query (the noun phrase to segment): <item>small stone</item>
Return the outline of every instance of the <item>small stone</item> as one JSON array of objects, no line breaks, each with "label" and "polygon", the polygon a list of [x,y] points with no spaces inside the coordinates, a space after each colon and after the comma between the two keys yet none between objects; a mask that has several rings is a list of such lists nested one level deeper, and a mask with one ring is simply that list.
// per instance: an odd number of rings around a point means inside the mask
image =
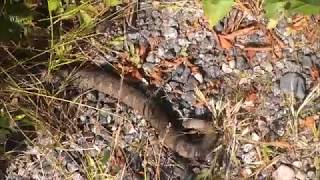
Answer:
[{"label": "small stone", "polygon": [[257,142],[261,139],[259,135],[257,133],[253,132],[251,136],[251,138],[253,141],[257,141]]},{"label": "small stone", "polygon": [[192,105],[196,102],[196,98],[192,92],[189,92],[182,94],[181,98],[185,101]]},{"label": "small stone", "polygon": [[312,179],[316,179],[316,175],[314,171],[309,171],[308,170],[307,175],[308,178],[314,180]]},{"label": "small stone", "polygon": [[298,168],[302,168],[303,165],[301,161],[295,161],[291,164],[294,166]]},{"label": "small stone", "polygon": [[[160,59],[157,57],[156,56],[154,53],[149,53],[147,57],[146,58],[146,62],[151,63],[156,63],[160,62]],[[159,52],[158,53],[159,55]],[[164,52],[163,53],[164,55]]]},{"label": "small stone", "polygon": [[75,163],[67,163],[67,165],[66,166],[69,172],[72,173],[78,170],[79,169]]},{"label": "small stone", "polygon": [[296,174],[296,179],[301,180],[306,180],[307,179],[307,175],[301,171],[299,169]]},{"label": "small stone", "polygon": [[272,173],[272,178],[273,176],[274,180],[295,180],[295,173],[293,169],[285,165],[280,165],[277,170]]},{"label": "small stone", "polygon": [[181,39],[178,39],[178,45],[183,47],[187,47],[190,43],[187,39],[183,38],[179,38]]},{"label": "small stone", "polygon": [[96,102],[98,97],[97,96],[94,92],[90,92],[86,94],[86,97],[88,101]]},{"label": "small stone", "polygon": [[303,67],[307,68],[311,68],[313,66],[313,62],[312,61],[311,56],[309,56],[305,55],[301,57],[301,63]]},{"label": "small stone", "polygon": [[222,74],[222,72],[220,68],[221,67],[215,66],[210,66],[208,67],[203,67],[203,71],[207,74],[205,74],[207,78],[211,79],[216,78]]},{"label": "small stone", "polygon": [[243,152],[247,153],[254,149],[254,145],[252,144],[245,144],[241,147],[243,151]]},{"label": "small stone", "polygon": [[233,70],[226,64],[223,64],[222,67],[222,71],[225,73],[232,73]]},{"label": "small stone", "polygon": [[251,151],[247,153],[241,155],[241,158],[245,165],[246,164],[250,164],[255,161],[256,161],[257,155],[255,151]]},{"label": "small stone", "polygon": [[267,62],[263,63],[262,62],[261,66],[264,70],[271,73],[273,71],[273,67],[271,63]]},{"label": "small stone", "polygon": [[155,64],[147,62],[148,63],[144,63],[142,66],[143,70],[148,74],[152,73],[153,69],[155,66]]},{"label": "small stone", "polygon": [[196,106],[194,112],[195,110],[195,115],[198,116],[199,116],[203,115],[207,112],[205,107],[203,106]]},{"label": "small stone", "polygon": [[72,179],[75,180],[84,180],[84,179],[81,175],[81,174],[77,172],[73,174],[72,175]]},{"label": "small stone", "polygon": [[202,74],[198,73],[196,73],[195,75],[194,73],[194,77],[199,83],[203,83],[203,78]]},{"label": "small stone", "polygon": [[236,67],[236,61],[234,60],[230,60],[229,62],[229,66],[232,70],[233,69]]},{"label": "small stone", "polygon": [[247,60],[247,59],[242,56],[240,56],[236,58],[236,63],[235,67],[238,69],[243,70],[250,68],[249,67]]},{"label": "small stone", "polygon": [[285,93],[292,93],[297,97],[300,99],[302,99],[304,98],[306,94],[305,79],[298,73],[292,72],[291,72],[284,74],[280,79],[280,89]]},{"label": "small stone", "polygon": [[79,118],[81,122],[82,123],[86,123],[88,120],[89,119],[88,116],[84,115],[81,115]]},{"label": "small stone", "polygon": [[168,26],[164,26],[166,27],[163,27],[162,31],[162,35],[164,36],[166,40],[172,39],[176,39],[178,36],[178,32],[175,28]]}]

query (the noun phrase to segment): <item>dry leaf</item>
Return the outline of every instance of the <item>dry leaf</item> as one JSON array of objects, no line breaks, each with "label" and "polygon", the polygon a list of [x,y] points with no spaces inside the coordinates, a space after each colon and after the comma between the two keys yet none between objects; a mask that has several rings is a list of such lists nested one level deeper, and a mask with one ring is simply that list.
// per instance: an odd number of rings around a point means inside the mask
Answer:
[{"label": "dry leaf", "polygon": [[315,66],[313,66],[310,70],[311,72],[310,73],[313,81],[315,81],[319,79],[320,75],[319,69]]},{"label": "dry leaf", "polygon": [[313,129],[315,126],[315,117],[313,116],[309,116],[305,118],[302,123],[303,127],[310,129]]},{"label": "dry leaf", "polygon": [[220,43],[220,46],[224,49],[229,49],[233,47],[233,44],[227,39],[223,37],[225,36],[221,35],[218,35]]}]

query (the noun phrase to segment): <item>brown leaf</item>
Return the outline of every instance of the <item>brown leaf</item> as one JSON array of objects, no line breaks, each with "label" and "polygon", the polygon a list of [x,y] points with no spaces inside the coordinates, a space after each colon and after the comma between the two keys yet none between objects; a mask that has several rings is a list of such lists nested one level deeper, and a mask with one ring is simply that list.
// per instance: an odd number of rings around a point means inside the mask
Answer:
[{"label": "brown leaf", "polygon": [[238,30],[226,35],[224,35],[224,38],[230,40],[230,41],[234,41],[234,40],[236,37],[250,34],[254,33],[256,31],[256,27],[254,26],[251,26]]},{"label": "brown leaf", "polygon": [[223,49],[229,49],[233,47],[233,43],[232,43],[227,39],[223,37],[225,36],[221,35],[218,35],[219,39],[220,45]]},{"label": "brown leaf", "polygon": [[313,129],[315,126],[315,116],[309,116],[305,118],[302,123],[303,127],[310,129]]},{"label": "brown leaf", "polygon": [[310,73],[313,81],[315,81],[319,79],[320,75],[319,69],[315,66],[313,66],[310,70],[311,72]]}]

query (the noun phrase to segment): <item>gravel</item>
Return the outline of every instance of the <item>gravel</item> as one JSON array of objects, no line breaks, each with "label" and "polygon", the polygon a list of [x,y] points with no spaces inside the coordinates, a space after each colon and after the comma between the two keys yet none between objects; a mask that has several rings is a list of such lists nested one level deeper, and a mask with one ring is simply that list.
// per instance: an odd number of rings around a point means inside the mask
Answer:
[{"label": "gravel", "polygon": [[301,74],[293,72],[291,72],[284,74],[280,79],[280,88],[284,93],[288,93],[288,94],[292,93],[295,96],[301,99],[303,99],[306,95],[306,89],[305,80]]}]

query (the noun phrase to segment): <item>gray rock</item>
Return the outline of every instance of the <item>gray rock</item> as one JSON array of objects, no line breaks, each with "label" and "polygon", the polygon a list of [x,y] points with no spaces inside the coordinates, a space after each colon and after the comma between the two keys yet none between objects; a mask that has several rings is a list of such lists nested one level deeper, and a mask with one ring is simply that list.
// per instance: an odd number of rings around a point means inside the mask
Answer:
[{"label": "gray rock", "polygon": [[94,92],[90,92],[86,94],[86,97],[88,101],[96,102],[98,98],[96,93]]},{"label": "gray rock", "polygon": [[143,70],[147,73],[151,73],[152,72],[154,67],[155,67],[155,64],[147,62],[148,63],[144,63],[142,66]]},{"label": "gray rock", "polygon": [[222,74],[222,72],[220,68],[221,67],[215,66],[211,66],[207,67],[203,67],[203,71],[205,72],[205,77],[211,79],[216,78]]},{"label": "gray rock", "polygon": [[293,169],[285,165],[280,165],[277,170],[272,173],[272,178],[273,176],[274,180],[295,180],[295,173]]},{"label": "gray rock", "polygon": [[288,94],[294,93],[292,94],[300,99],[303,99],[306,95],[305,79],[298,73],[292,72],[288,72],[290,73],[285,73],[280,79],[280,90],[285,93],[290,93]]},{"label": "gray rock", "polygon": [[165,38],[167,40],[172,39],[176,39],[178,36],[178,32],[175,28],[168,26],[164,26],[162,29],[162,34]]},{"label": "gray rock", "polygon": [[150,52],[146,58],[146,62],[151,63],[156,63],[160,62],[160,59],[157,57],[156,56],[154,53]]},{"label": "gray rock", "polygon": [[249,67],[247,60],[247,59],[242,56],[240,56],[236,58],[236,68],[242,70],[248,69]]},{"label": "gray rock", "polygon": [[78,170],[79,170],[79,169],[78,165],[73,162],[68,162],[66,166],[69,172],[72,173]]},{"label": "gray rock", "polygon": [[301,63],[303,67],[307,68],[311,68],[313,66],[313,62],[312,61],[311,56],[303,55],[305,56],[302,56],[300,60],[301,60]]},{"label": "gray rock", "polygon": [[191,105],[195,104],[196,100],[196,98],[192,92],[189,92],[182,94],[181,98],[185,101],[189,103]]},{"label": "gray rock", "polygon": [[201,116],[205,114],[206,112],[207,114],[207,109],[203,106],[195,106],[194,112],[196,116]]}]

